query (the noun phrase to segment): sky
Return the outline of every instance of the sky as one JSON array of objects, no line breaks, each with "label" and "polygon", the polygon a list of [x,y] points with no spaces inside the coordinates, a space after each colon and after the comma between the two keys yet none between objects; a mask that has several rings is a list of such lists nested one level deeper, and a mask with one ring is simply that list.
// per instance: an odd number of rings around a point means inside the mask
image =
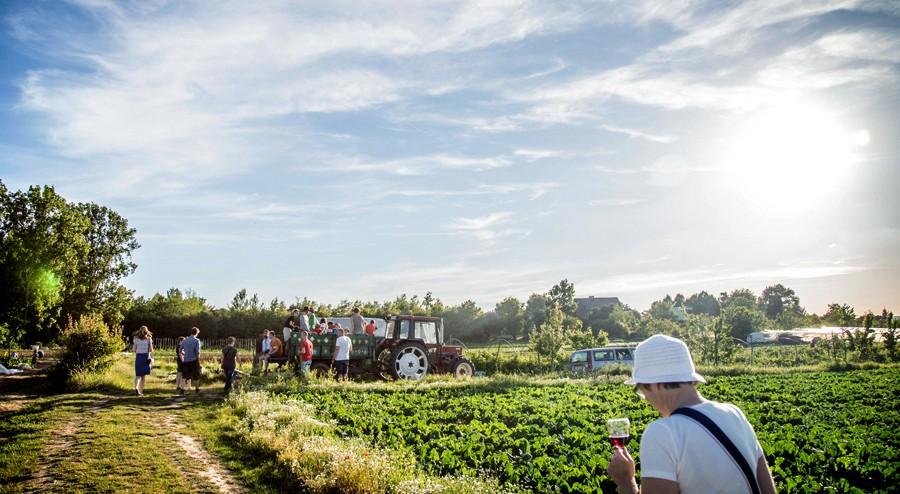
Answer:
[{"label": "sky", "polygon": [[214,305],[225,306],[242,287],[264,299],[383,300],[431,291],[448,304],[470,299],[487,309],[509,295],[523,300],[567,277],[579,296],[614,296],[638,310],[669,293],[718,292],[781,283],[795,290],[808,311],[822,314],[830,302],[850,303],[860,312],[900,306],[900,2],[871,0],[645,1],[233,1],[3,1],[0,5],[0,179],[13,191],[45,183],[69,200],[99,203],[120,212],[138,232],[137,271],[124,281],[138,295],[149,296],[172,287],[194,290]]}]

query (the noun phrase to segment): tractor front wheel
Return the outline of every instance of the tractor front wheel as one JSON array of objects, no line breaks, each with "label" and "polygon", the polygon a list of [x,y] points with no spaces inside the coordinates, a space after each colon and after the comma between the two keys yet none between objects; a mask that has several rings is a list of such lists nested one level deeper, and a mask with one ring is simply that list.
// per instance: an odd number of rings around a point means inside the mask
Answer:
[{"label": "tractor front wheel", "polygon": [[471,361],[463,357],[459,357],[453,361],[450,367],[450,373],[455,377],[473,377],[475,370],[475,366]]},{"label": "tractor front wheel", "polygon": [[421,345],[414,343],[404,343],[395,348],[392,357],[391,373],[395,379],[409,379],[418,380],[422,378],[427,374],[429,366],[428,355],[427,350]]}]

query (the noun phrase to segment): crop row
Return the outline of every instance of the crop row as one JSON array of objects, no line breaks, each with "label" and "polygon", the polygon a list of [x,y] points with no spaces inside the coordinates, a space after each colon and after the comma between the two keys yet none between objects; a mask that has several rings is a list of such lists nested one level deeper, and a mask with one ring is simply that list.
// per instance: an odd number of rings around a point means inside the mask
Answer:
[{"label": "crop row", "polygon": [[[361,438],[375,445],[409,451],[434,475],[487,475],[535,492],[609,492],[615,488],[604,472],[611,452],[605,429],[605,419],[622,416],[631,418],[636,439],[657,413],[626,386],[592,381],[532,385],[523,380],[495,381],[476,380],[470,385],[411,388],[386,386],[302,387],[288,393],[314,406],[321,418],[336,421],[338,435]],[[756,429],[781,492],[885,492],[900,484],[900,390],[897,385],[900,370],[893,368],[847,372],[725,377],[712,379],[700,389],[707,398],[740,405]]]}]

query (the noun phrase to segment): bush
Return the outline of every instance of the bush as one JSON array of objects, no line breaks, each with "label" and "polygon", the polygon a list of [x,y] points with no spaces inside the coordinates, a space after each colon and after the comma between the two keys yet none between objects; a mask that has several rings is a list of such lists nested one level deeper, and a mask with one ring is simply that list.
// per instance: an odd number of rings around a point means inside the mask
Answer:
[{"label": "bush", "polygon": [[120,337],[120,328],[110,328],[104,321],[102,315],[82,315],[76,322],[70,317],[60,336],[60,341],[64,349],[55,373],[58,384],[70,385],[75,377],[93,373],[102,374],[109,370],[115,362],[116,355],[122,350],[123,342]]}]

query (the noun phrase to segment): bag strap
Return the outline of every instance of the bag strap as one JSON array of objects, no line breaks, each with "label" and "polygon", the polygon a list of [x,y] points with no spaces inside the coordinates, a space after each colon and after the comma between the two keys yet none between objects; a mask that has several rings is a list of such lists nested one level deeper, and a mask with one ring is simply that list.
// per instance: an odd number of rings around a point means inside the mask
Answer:
[{"label": "bag strap", "polygon": [[743,455],[739,451],[735,445],[725,434],[717,424],[704,414],[692,408],[682,407],[672,412],[672,415],[682,415],[692,419],[711,433],[731,456],[746,478],[752,494],[760,494],[760,490],[753,471]]}]

